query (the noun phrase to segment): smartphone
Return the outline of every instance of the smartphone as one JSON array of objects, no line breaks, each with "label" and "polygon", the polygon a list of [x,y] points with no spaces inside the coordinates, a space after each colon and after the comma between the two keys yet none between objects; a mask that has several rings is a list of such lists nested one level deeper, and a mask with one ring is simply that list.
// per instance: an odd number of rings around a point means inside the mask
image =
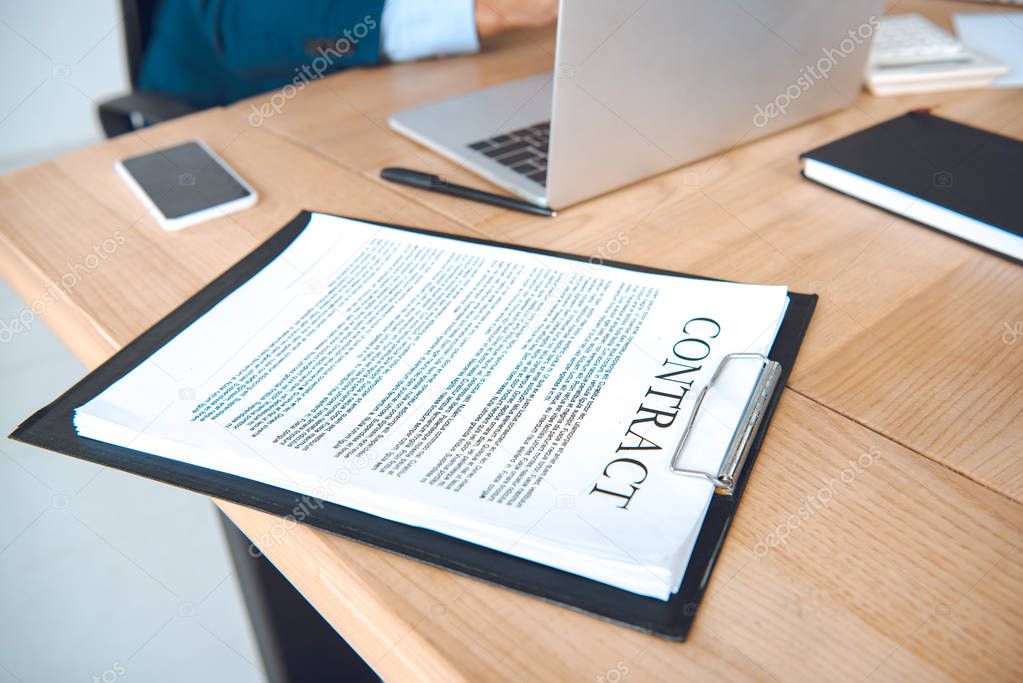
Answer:
[{"label": "smartphone", "polygon": [[258,196],[254,189],[229,167],[202,140],[194,140],[185,143],[121,160],[115,161],[115,169],[164,229],[174,231],[250,207],[256,202]]}]

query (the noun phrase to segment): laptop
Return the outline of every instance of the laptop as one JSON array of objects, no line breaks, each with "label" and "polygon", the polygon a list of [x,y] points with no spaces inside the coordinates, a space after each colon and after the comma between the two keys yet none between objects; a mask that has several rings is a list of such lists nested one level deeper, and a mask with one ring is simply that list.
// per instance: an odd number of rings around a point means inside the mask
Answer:
[{"label": "laptop", "polygon": [[392,128],[530,202],[559,209],[852,104],[860,89],[869,50],[883,9],[883,0],[846,0],[842,2],[774,0],[561,0],[554,70],[394,114],[388,121]]}]

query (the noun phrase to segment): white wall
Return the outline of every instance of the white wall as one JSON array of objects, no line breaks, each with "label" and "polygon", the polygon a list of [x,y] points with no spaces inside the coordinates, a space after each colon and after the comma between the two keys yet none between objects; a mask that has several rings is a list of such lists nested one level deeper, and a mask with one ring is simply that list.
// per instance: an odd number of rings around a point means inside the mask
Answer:
[{"label": "white wall", "polygon": [[127,92],[129,88],[123,43],[119,0],[0,0],[0,173],[100,140],[103,136],[95,115],[95,102]]}]

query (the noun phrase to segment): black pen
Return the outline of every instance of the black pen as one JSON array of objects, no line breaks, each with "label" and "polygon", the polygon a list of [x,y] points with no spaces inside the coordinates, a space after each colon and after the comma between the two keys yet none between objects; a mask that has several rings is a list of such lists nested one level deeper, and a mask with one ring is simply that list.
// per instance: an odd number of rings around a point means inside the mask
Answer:
[{"label": "black pen", "polygon": [[508,209],[549,217],[557,216],[556,212],[549,208],[539,206],[520,200],[509,197],[446,182],[439,176],[403,168],[389,167],[381,171],[381,178],[393,182],[461,198],[480,202]]}]

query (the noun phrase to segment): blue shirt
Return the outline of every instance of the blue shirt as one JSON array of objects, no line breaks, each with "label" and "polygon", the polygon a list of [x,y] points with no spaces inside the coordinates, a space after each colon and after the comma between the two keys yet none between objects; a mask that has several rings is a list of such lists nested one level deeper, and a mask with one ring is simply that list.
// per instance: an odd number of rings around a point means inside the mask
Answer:
[{"label": "blue shirt", "polygon": [[289,3],[267,0],[164,0],[158,8],[140,72],[139,87],[172,95],[201,108],[225,104],[263,92],[294,87],[299,89],[324,75],[347,68],[375,64],[386,58],[397,61],[478,50],[473,0],[295,0]]}]

